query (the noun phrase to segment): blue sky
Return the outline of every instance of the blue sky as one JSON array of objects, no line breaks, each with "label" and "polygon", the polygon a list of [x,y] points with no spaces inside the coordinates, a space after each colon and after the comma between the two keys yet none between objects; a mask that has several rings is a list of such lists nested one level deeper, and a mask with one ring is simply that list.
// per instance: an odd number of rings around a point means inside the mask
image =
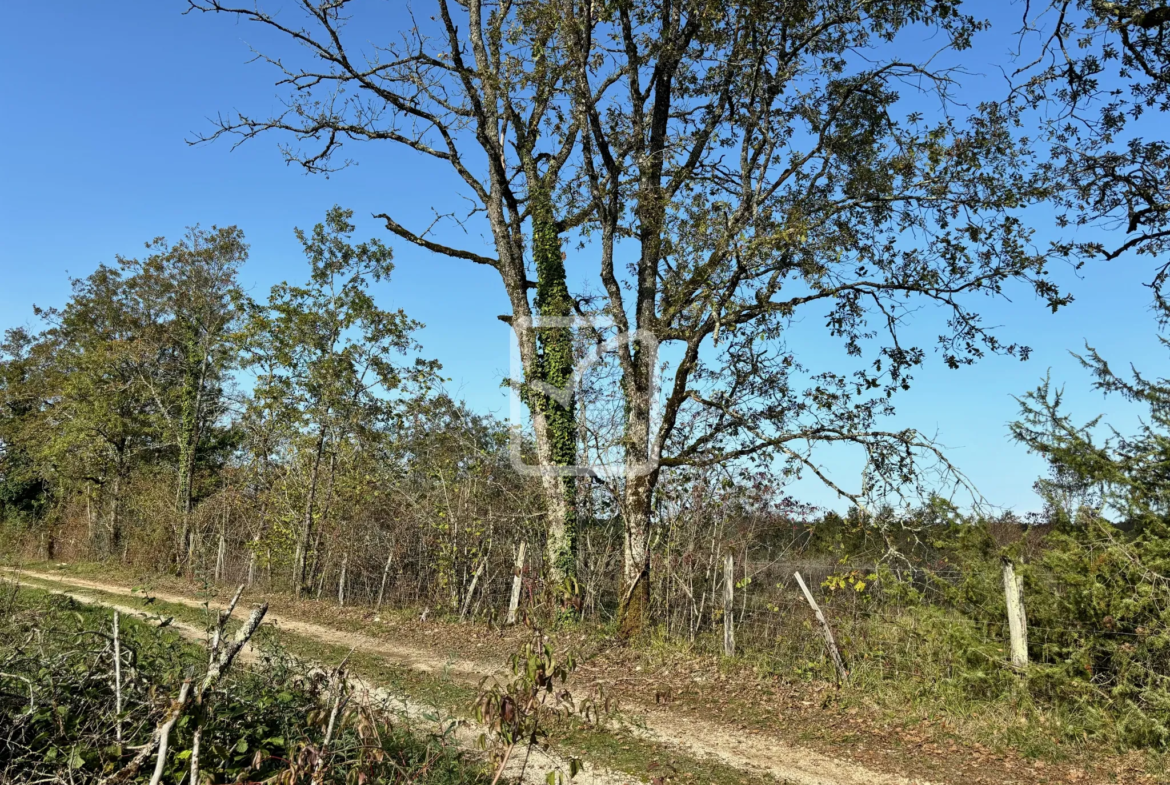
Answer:
[{"label": "blue sky", "polygon": [[[448,205],[452,183],[416,157],[368,145],[347,150],[360,164],[324,179],[284,165],[273,137],[252,142],[233,151],[227,142],[191,147],[185,141],[210,128],[208,117],[237,108],[261,115],[280,107],[269,69],[248,64],[248,44],[267,42],[256,28],[202,15],[183,16],[179,0],[127,0],[109,3],[60,1],[8,5],[0,32],[0,65],[7,76],[0,84],[0,147],[6,154],[0,169],[0,329],[32,322],[31,305],[60,305],[68,298],[68,275],[83,276],[118,254],[136,256],[145,241],[160,235],[176,239],[189,224],[241,226],[252,248],[243,280],[258,298],[278,280],[302,281],[307,271],[291,228],[312,226],[333,203],[354,209],[359,237],[380,236],[395,248],[397,266],[392,282],[377,289],[385,307],[402,307],[427,325],[420,337],[428,354],[443,361],[452,390],[480,410],[507,416],[507,401],[498,384],[509,365],[507,328],[494,317],[509,310],[495,271],[430,255],[390,236],[371,213],[390,212],[408,226],[425,226],[431,219],[430,205]],[[1028,293],[990,306],[987,320],[1035,349],[1028,363],[994,356],[971,368],[949,371],[934,358],[916,374],[916,387],[901,398],[897,423],[935,434],[992,503],[1023,511],[1037,507],[1030,486],[1044,466],[1007,440],[1006,426],[1018,409],[1012,397],[1034,387],[1049,368],[1055,382],[1067,382],[1071,409],[1085,418],[1104,412],[1123,428],[1133,425],[1137,414],[1088,391],[1085,376],[1068,353],[1090,342],[1118,368],[1132,362],[1156,375],[1165,367],[1142,282],[1149,271],[1148,260],[1091,266],[1079,277],[1060,272],[1076,297],[1074,305],[1053,316]],[[989,60],[985,73],[971,78],[987,87],[1001,78],[993,63],[1002,61],[1019,11],[1013,10],[997,32],[977,44],[977,57]],[[853,460],[829,454],[825,462],[842,482],[852,483]],[[830,494],[807,481],[796,489],[805,500],[839,507]],[[371,1],[380,26],[392,26],[403,5]],[[587,260],[570,259],[570,277],[588,275]],[[928,313],[917,330],[929,340],[932,327]],[[823,341],[810,336],[807,350],[824,351]],[[452,241],[475,246],[476,237]],[[1036,227],[1045,237],[1044,216]]]}]

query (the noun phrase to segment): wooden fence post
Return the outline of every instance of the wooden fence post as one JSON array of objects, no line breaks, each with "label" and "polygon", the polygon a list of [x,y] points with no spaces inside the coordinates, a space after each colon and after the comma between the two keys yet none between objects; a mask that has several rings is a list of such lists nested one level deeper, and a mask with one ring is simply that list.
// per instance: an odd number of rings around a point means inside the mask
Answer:
[{"label": "wooden fence post", "polygon": [[725,557],[724,570],[724,587],[723,604],[724,626],[724,654],[729,657],[734,656],[735,652],[734,621],[734,561],[732,553],[728,553]]},{"label": "wooden fence post", "polygon": [[222,580],[225,567],[226,551],[225,532],[221,529],[218,540],[216,563],[214,573],[214,580],[218,582]]},{"label": "wooden fence post", "polygon": [[519,546],[514,566],[512,586],[509,604],[506,619],[506,624],[511,625],[515,623],[516,619],[522,584],[522,577],[525,559],[525,552],[526,544],[522,541]]},{"label": "wooden fence post", "polygon": [[1011,662],[1013,667],[1023,669],[1028,663],[1027,624],[1023,601],[1022,583],[1016,575],[1011,560],[1003,558],[1003,577],[1006,605],[1009,625]]},{"label": "wooden fence post", "polygon": [[246,584],[250,588],[253,586],[255,578],[256,556],[256,543],[253,543],[249,553]]},{"label": "wooden fence post", "polygon": [[799,572],[795,572],[794,576],[808,602],[813,610],[816,617],[821,626],[823,636],[840,681],[848,682],[848,673],[827,620],[802,578]]},{"label": "wooden fence post", "polygon": [[393,545],[390,550],[382,572],[380,586],[375,607],[376,612],[379,610],[383,602],[385,590],[389,572],[390,571],[394,555]]},{"label": "wooden fence post", "polygon": [[480,578],[485,568],[487,561],[487,553],[481,559],[479,565],[475,571],[463,601],[460,614],[460,621],[464,620],[469,610],[470,604]]}]

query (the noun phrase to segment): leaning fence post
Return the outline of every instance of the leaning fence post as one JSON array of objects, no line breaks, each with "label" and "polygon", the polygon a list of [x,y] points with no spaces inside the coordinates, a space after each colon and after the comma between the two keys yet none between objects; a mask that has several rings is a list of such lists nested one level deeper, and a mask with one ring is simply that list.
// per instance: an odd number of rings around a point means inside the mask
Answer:
[{"label": "leaning fence post", "polygon": [[1028,665],[1027,622],[1023,602],[1022,583],[1015,574],[1012,562],[1005,557],[1003,561],[1003,578],[1006,604],[1009,626],[1011,661],[1014,668],[1023,668]]},{"label": "leaning fence post", "polygon": [[732,553],[728,553],[725,557],[724,570],[724,587],[723,604],[724,626],[724,654],[729,657],[734,656],[735,652],[734,621],[734,561]]},{"label": "leaning fence post", "polygon": [[511,625],[515,623],[516,619],[522,584],[522,577],[524,565],[526,544],[522,541],[519,546],[514,566],[511,594],[506,619],[506,624]]},{"label": "leaning fence post", "polygon": [[848,681],[848,672],[836,644],[830,627],[824,615],[802,578],[799,572],[795,572],[794,576],[808,602],[813,610],[816,617],[821,626],[823,636],[840,681],[844,682]]},{"label": "leaning fence post", "polygon": [[471,601],[480,578],[485,568],[488,557],[486,553],[481,559],[472,579],[463,601],[460,614],[460,622],[464,620],[470,607]]},{"label": "leaning fence post", "polygon": [[375,607],[375,611],[379,610],[383,602],[384,595],[388,576],[394,556],[394,549],[392,545],[390,550],[382,572],[380,587]]}]

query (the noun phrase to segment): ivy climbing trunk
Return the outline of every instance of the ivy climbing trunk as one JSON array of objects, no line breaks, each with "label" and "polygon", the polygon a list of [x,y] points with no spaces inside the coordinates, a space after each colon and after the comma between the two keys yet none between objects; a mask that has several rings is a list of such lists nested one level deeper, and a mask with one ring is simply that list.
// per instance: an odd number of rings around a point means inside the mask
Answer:
[{"label": "ivy climbing trunk", "polygon": [[[556,223],[547,191],[541,185],[534,188],[531,198],[533,237],[533,256],[537,277],[535,307],[539,318],[537,336],[538,357],[536,369],[541,382],[563,392],[558,396],[542,393],[530,395],[530,404],[544,415],[547,438],[541,448],[549,453],[541,456],[541,466],[567,469],[577,465],[577,428],[575,406],[573,340],[571,327],[566,321],[573,316],[573,302],[567,286],[564,262]],[[546,548],[546,571],[551,581],[559,583],[576,575],[577,512],[576,508],[577,486],[576,478],[573,474],[544,472],[542,481],[548,516]]]}]

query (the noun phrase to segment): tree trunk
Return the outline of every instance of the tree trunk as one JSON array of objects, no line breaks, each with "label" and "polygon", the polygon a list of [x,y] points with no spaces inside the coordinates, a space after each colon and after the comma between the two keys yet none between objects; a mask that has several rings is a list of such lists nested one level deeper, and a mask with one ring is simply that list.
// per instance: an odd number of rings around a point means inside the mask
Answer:
[{"label": "tree trunk", "polygon": [[724,574],[723,612],[724,616],[724,656],[732,657],[735,653],[734,618],[734,556],[729,552],[725,557]]},{"label": "tree trunk", "polygon": [[108,534],[107,555],[113,555],[119,548],[121,541],[121,527],[120,512],[122,473],[120,465],[115,472],[111,489],[111,496],[107,528]]},{"label": "tree trunk", "polygon": [[[627,638],[641,631],[648,618],[650,602],[650,539],[654,490],[659,473],[651,447],[650,415],[652,375],[657,359],[657,351],[639,341],[632,352],[629,371],[624,376],[623,383],[627,405],[626,446],[626,485],[622,508],[624,528],[623,557],[623,600],[619,608],[619,634]],[[653,317],[652,310],[650,314],[640,314],[640,323],[649,323]]]},{"label": "tree trunk", "polygon": [[463,601],[460,613],[460,622],[464,621],[470,607],[470,604],[479,581],[487,562],[487,556],[485,553],[475,571]]},{"label": "tree trunk", "polygon": [[182,518],[182,524],[177,559],[180,567],[185,560],[189,571],[192,564],[190,519],[192,511],[194,468],[199,439],[199,429],[208,362],[207,352],[201,352],[197,340],[189,336],[187,342],[187,371],[182,394],[178,440],[178,468],[177,509]]},{"label": "tree trunk", "polygon": [[627,478],[624,510],[622,597],[619,607],[619,635],[627,639],[641,632],[649,616],[650,600],[650,555],[649,548],[652,488],[649,474]]},{"label": "tree trunk", "polygon": [[320,466],[324,448],[326,430],[323,426],[319,431],[313,462],[310,473],[308,494],[294,558],[294,590],[297,598],[301,597],[305,589],[306,569],[305,571],[310,539],[312,535],[315,500]]},{"label": "tree trunk", "polygon": [[190,550],[190,515],[180,512],[181,522],[180,532],[175,555],[174,569],[176,574],[181,574],[184,563],[188,562],[188,554]]},{"label": "tree trunk", "polygon": [[[323,502],[320,506],[317,515],[318,524],[315,528],[312,547],[307,551],[312,557],[311,561],[307,560],[306,575],[306,583],[310,585],[317,579],[320,570],[322,570],[320,545],[324,532],[324,522],[328,520],[336,478],[337,453],[335,449],[330,455],[328,470],[328,482]],[[321,585],[323,585],[324,576],[321,572]]]},{"label": "tree trunk", "polygon": [[312,545],[308,548],[308,553],[312,555],[312,560],[306,564],[305,582],[306,586],[311,588],[316,583],[318,587],[316,595],[319,599],[325,579],[325,566],[328,562],[328,552],[322,559],[322,551],[321,544],[323,537],[323,527],[319,524],[315,529]]},{"label": "tree trunk", "polygon": [[255,550],[257,543],[254,541],[250,550],[247,572],[247,578],[246,582],[248,587],[251,588],[254,584],[255,578],[256,556],[256,550]]},{"label": "tree trunk", "polygon": [[258,549],[265,531],[265,525],[268,503],[266,496],[261,506],[258,517],[258,527],[251,541],[249,558],[247,582],[248,588],[253,587],[255,580],[255,571],[258,559]]},{"label": "tree trunk", "polygon": [[87,545],[92,556],[95,547],[96,525],[92,502],[93,492],[93,483],[86,483],[86,508],[87,530]]},{"label": "tree trunk", "polygon": [[[556,397],[549,388],[539,395],[530,390],[529,406],[544,413],[548,457],[542,456],[542,464],[558,469],[574,470],[577,463],[577,436],[573,340],[571,325],[567,322],[573,317],[573,301],[568,290],[560,242],[547,189],[541,184],[531,191],[533,257],[537,275],[535,306],[540,319],[537,328],[538,361],[536,370],[539,381],[561,393]],[[548,516],[545,565],[550,582],[557,584],[576,575],[576,542],[577,530],[576,509],[577,481],[573,474],[553,474],[546,471],[542,477]],[[528,173],[530,183],[541,183],[533,164]]]},{"label": "tree trunk", "polygon": [[[672,79],[686,47],[666,46],[657,58],[652,103],[645,134],[634,144],[637,176],[634,213],[638,218],[637,241],[640,248],[636,269],[634,312],[635,333],[630,336],[629,354],[623,358],[622,385],[627,409],[625,430],[627,474],[624,510],[626,539],[624,557],[625,602],[619,609],[619,631],[626,637],[639,632],[647,621],[650,602],[650,557],[649,548],[653,495],[658,478],[657,447],[669,428],[651,438],[651,404],[658,392],[653,386],[658,363],[657,344],[644,339],[657,332],[660,264],[664,256],[664,237],[668,230],[666,216],[670,194],[662,185],[674,175],[664,173],[669,158]],[[617,189],[607,215],[609,238],[609,261],[602,262],[614,317],[622,321],[624,304],[619,285],[612,271],[612,245],[619,214]],[[672,38],[671,25],[677,27],[677,18],[662,17],[664,37]]]},{"label": "tree trunk", "polygon": [[44,557],[46,561],[54,561],[56,558],[56,539],[53,527],[45,527],[42,537]]}]

